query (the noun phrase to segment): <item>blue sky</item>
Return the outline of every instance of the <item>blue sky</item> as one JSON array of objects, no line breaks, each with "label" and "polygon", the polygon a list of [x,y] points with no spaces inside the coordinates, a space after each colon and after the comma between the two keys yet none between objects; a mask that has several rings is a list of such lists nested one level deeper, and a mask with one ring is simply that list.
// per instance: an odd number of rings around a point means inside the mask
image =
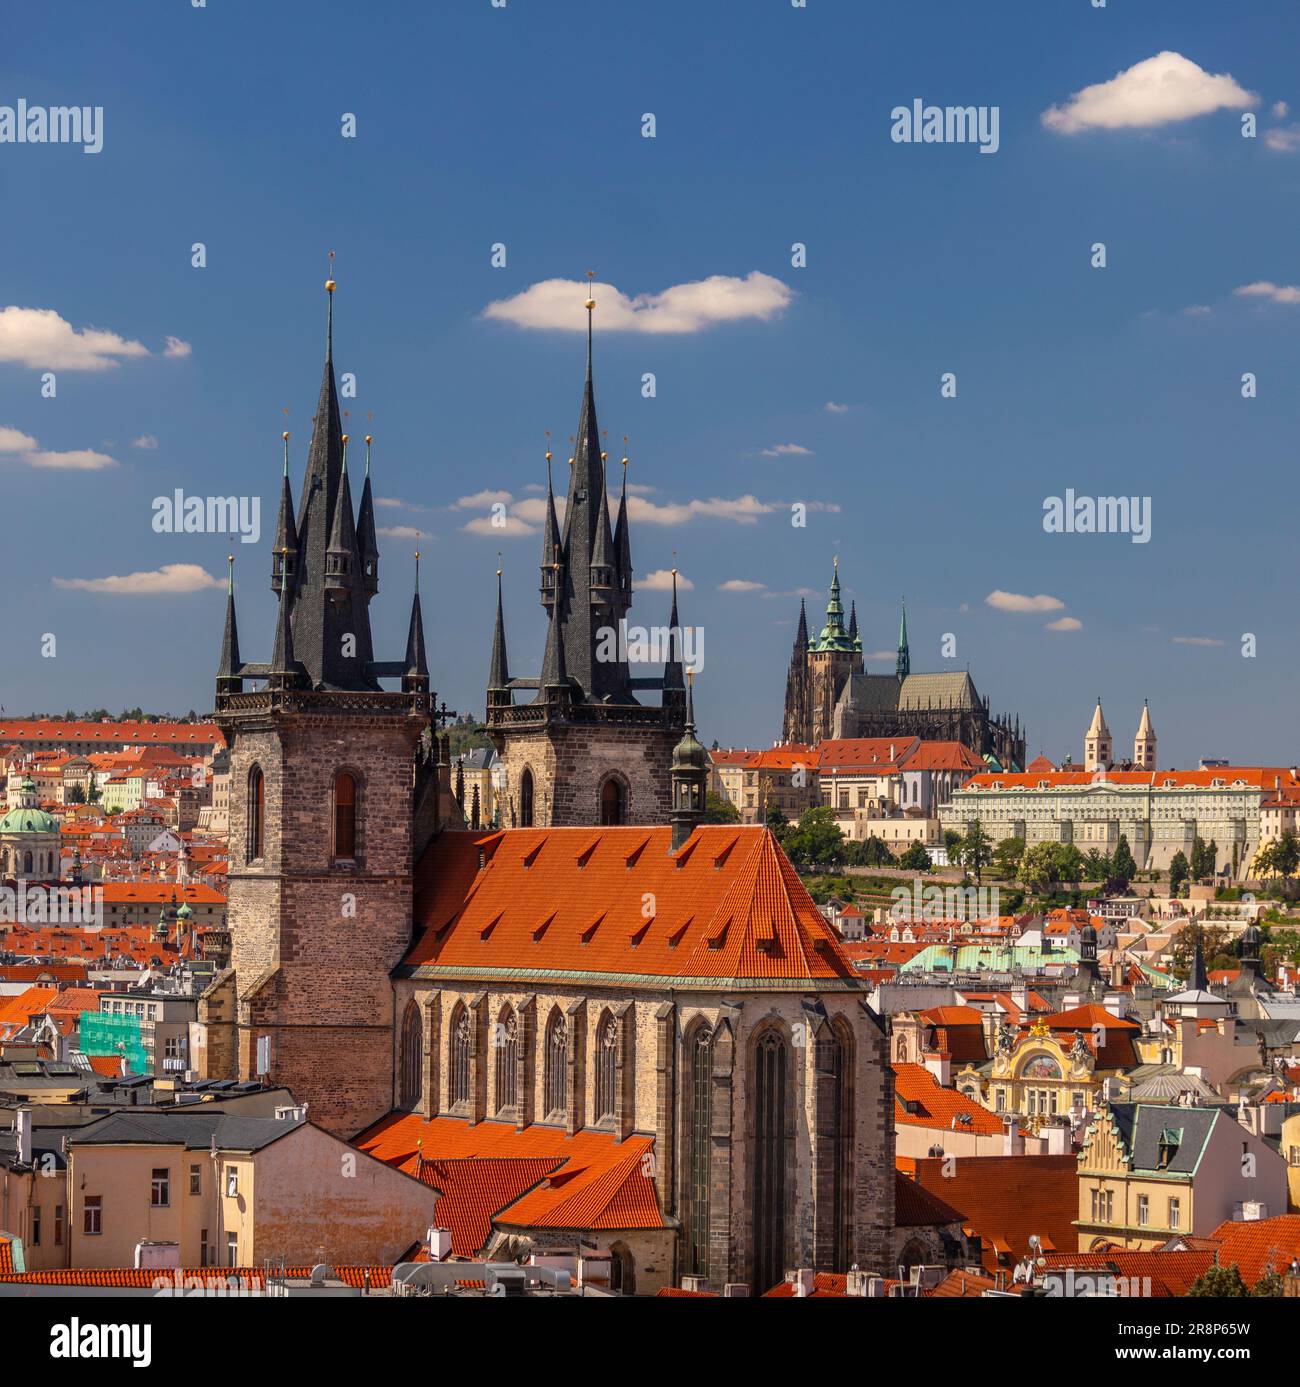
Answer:
[{"label": "blue sky", "polygon": [[[103,106],[104,150],[0,143],[0,474],[4,484],[5,708],[209,708],[221,626],[221,591],[101,592],[75,584],[190,565],[223,577],[226,536],[154,533],[151,502],[162,494],[261,494],[264,529],[273,522],[286,405],[296,493],[322,364],[326,250],[336,250],[336,360],[358,379],[353,434],[373,411],[374,476],[383,527],[422,531],[424,605],[435,685],[454,708],[482,710],[498,547],[503,555],[512,672],[535,673],[544,638],[531,510],[550,428],[561,473],[582,379],[581,290],[567,331],[484,314],[542,282],[598,274],[596,394],[614,458],[626,432],[644,517],[632,529],[638,576],[677,565],[691,583],[682,616],[706,632],[697,708],[705,738],[759,746],[776,736],[800,589],[824,593],[836,552],[870,652],[891,648],[906,594],[914,670],[969,666],[995,708],[1020,712],[1034,751],[1077,754],[1097,694],[1121,748],[1149,697],[1165,763],[1295,761],[1294,525],[1300,277],[1294,232],[1300,176],[1300,11],[1288,3],[1051,3],[869,5],[831,0],[640,4],[466,0],[434,6],[212,3],[26,7],[11,20],[0,65],[0,103]],[[1044,534],[1043,499],[1065,493],[1151,497],[1152,537]],[[999,107],[1000,148],[891,142],[891,109],[924,103]],[[269,652],[273,614],[267,536],[235,547],[244,656]],[[382,539],[382,591],[371,610],[381,659],[401,653],[414,539]],[[663,331],[665,292],[731,276],[749,315],[715,322],[713,294],[686,331]],[[1131,82],[1075,106],[1071,98],[1165,52],[1180,55],[1170,110],[1153,114]],[[455,503],[483,491],[509,493],[513,534],[480,533],[486,506]],[[121,339],[102,370],[83,369],[91,327]],[[633,614],[663,621],[667,594],[641,590]],[[991,593],[1056,599],[1026,612],[989,604]],[[621,331],[617,294],[644,304]],[[40,396],[45,365],[56,365],[57,397]],[[1092,242],[1106,242],[1107,269],[1090,268]],[[810,506],[806,528],[790,526],[791,502]],[[942,373],[957,373],[957,398],[940,398]],[[1256,113],[1258,138],[1241,138],[1243,112]],[[1240,397],[1246,371],[1257,373],[1258,398]]]}]

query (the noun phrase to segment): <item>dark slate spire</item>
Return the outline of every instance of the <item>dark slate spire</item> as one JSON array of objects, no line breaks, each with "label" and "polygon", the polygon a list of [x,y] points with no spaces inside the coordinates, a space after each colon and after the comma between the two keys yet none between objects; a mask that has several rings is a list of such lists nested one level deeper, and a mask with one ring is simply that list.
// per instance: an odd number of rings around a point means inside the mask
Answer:
[{"label": "dark slate spire", "polygon": [[664,663],[663,686],[666,698],[669,691],[683,689],[684,685],[680,630],[678,614],[677,579],[677,570],[675,565],[672,570],[672,599],[669,626],[669,657]]},{"label": "dark slate spire", "polygon": [[1194,950],[1191,969],[1187,987],[1188,991],[1208,991],[1209,987],[1200,934],[1199,930],[1194,943]]},{"label": "dark slate spire", "polygon": [[242,665],[239,649],[235,605],[233,590],[233,569],[234,557],[232,553],[228,558],[228,593],[225,626],[217,679],[217,694],[242,692],[243,682],[238,673]]},{"label": "dark slate spire", "polygon": [[283,587],[278,605],[275,642],[268,677],[268,687],[280,689],[299,687],[302,682],[303,666],[295,655],[291,611],[296,591],[291,580]]},{"label": "dark slate spire", "polygon": [[670,775],[672,803],[671,814],[671,850],[675,852],[681,848],[704,817],[709,763],[707,751],[697,739],[693,705],[693,680],[686,692],[685,726],[682,737],[674,749]]},{"label": "dark slate spire", "polygon": [[372,436],[368,434],[365,438],[366,457],[363,487],[357,520],[356,535],[357,546],[361,562],[361,585],[368,601],[378,592],[378,553],[370,471]]},{"label": "dark slate spire", "polygon": [[552,606],[548,629],[547,640],[539,683],[542,698],[554,698],[558,690],[566,690],[570,687],[567,673],[563,633],[564,611],[564,577],[562,564],[556,563],[556,579],[557,599]]},{"label": "dark slate spire", "polygon": [[[502,571],[499,567],[496,574],[498,585],[496,615],[488,683],[489,701],[507,705],[513,701],[509,689],[508,659],[504,626],[502,590]],[[505,696],[493,699],[492,694]]]},{"label": "dark slate spire", "polygon": [[900,620],[899,641],[896,662],[896,676],[900,681],[908,677],[910,673],[910,656],[907,631],[905,601],[903,601]]},{"label": "dark slate spire", "polygon": [[622,485],[614,538],[616,570],[616,584],[618,592],[620,614],[625,616],[631,605],[633,569],[630,548],[630,533],[627,509],[627,470],[629,461],[626,455],[622,459]]},{"label": "dark slate spire", "polygon": [[547,468],[547,512],[543,530],[541,565],[541,604],[549,610],[554,598],[554,587],[556,579],[556,558],[562,547],[562,540],[557,518],[551,471],[552,454],[548,446],[545,456]]},{"label": "dark slate spire", "polygon": [[605,457],[601,454],[601,496],[591,561],[591,589],[593,608],[607,617],[615,612],[616,591],[615,550],[610,521],[606,482]]},{"label": "dark slate spire", "polygon": [[405,671],[402,681],[403,692],[427,692],[429,687],[429,673],[426,659],[419,586],[419,564],[420,554],[418,549],[415,554],[415,581],[405,658]]},{"label": "dark slate spire", "polygon": [[595,702],[632,702],[627,661],[597,659],[598,631],[614,624],[606,593],[596,581],[607,571],[612,575],[612,546],[592,373],[592,312],[596,302],[588,297],[588,347],[584,391],[571,469],[563,534],[563,571],[558,577],[562,583],[563,637],[566,671],[585,699]]},{"label": "dark slate spire", "polygon": [[806,602],[801,599],[801,611],[795,641],[795,651],[800,652],[806,652],[808,647],[808,631],[806,609]]},{"label": "dark slate spire", "polygon": [[341,605],[347,603],[356,586],[359,554],[346,462],[348,435],[342,436],[343,452],[338,489],[326,555],[326,576],[325,591],[330,598]]},{"label": "dark slate spire", "polygon": [[297,516],[298,562],[294,580],[292,617],[294,645],[311,688],[375,690],[380,686],[365,668],[374,659],[366,596],[354,579],[360,565],[350,504],[345,524],[352,535],[352,584],[331,601],[326,592],[327,563],[343,475],[342,427],[332,359],[332,307],[335,284],[332,278],[325,283],[329,297],[326,358]]},{"label": "dark slate spire", "polygon": [[291,582],[296,574],[299,549],[297,531],[294,519],[289,470],[289,432],[285,431],[282,436],[284,444],[282,490],[273,555],[272,590],[279,594],[287,577]]}]

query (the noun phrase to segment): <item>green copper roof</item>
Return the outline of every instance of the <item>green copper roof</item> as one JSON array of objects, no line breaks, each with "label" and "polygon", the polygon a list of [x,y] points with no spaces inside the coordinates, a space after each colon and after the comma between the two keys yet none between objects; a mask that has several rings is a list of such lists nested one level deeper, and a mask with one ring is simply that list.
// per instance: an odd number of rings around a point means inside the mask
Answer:
[{"label": "green copper roof", "polygon": [[810,643],[809,650],[815,652],[836,651],[854,654],[856,647],[855,642],[846,629],[844,623],[837,563],[834,570],[827,610],[827,621],[817,638]]},{"label": "green copper roof", "polygon": [[0,834],[17,833],[52,833],[58,831],[58,822],[50,815],[36,807],[22,806],[11,810],[0,819]]}]

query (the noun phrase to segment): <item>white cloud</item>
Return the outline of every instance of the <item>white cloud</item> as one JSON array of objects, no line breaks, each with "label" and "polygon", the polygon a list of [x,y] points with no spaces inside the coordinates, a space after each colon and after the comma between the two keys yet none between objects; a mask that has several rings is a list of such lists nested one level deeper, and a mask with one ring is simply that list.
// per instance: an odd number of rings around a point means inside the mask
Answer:
[{"label": "white cloud", "polygon": [[831,401],[827,401],[824,406],[825,412],[836,413],[843,413],[848,411],[849,407],[848,405]]},{"label": "white cloud", "polygon": [[1172,643],[1202,647],[1218,647],[1225,643],[1221,640],[1207,637],[1193,636],[1176,636],[1172,638]]},{"label": "white cloud", "polygon": [[745,277],[717,275],[698,281],[675,285],[656,293],[626,295],[612,285],[555,279],[535,283],[517,295],[491,303],[483,310],[484,317],[531,329],[585,331],[588,319],[583,306],[589,296],[596,301],[595,318],[598,329],[653,334],[692,333],[722,322],[749,320],[767,321],[786,308],[794,292],[780,280],[755,270]]},{"label": "white cloud", "polygon": [[1300,304],[1300,286],[1280,286],[1268,281],[1260,281],[1238,287],[1233,291],[1235,296],[1265,298],[1274,303],[1290,305]]},{"label": "white cloud", "polygon": [[148,349],[142,344],[109,331],[92,328],[76,329],[54,310],[8,306],[0,310],[0,362],[12,362],[38,369],[101,371],[119,365],[119,359],[149,356]]},{"label": "white cloud", "polygon": [[1287,102],[1283,100],[1278,100],[1273,103],[1271,110],[1272,115],[1278,119],[1284,119],[1289,113],[1289,107]]},{"label": "white cloud", "polygon": [[426,533],[415,527],[407,526],[392,526],[390,527],[378,527],[377,534],[388,538],[420,540],[428,537]]},{"label": "white cloud", "polygon": [[1193,317],[1210,315],[1212,311],[1208,305],[1190,305],[1182,310],[1183,316],[1193,316]]},{"label": "white cloud", "polygon": [[768,458],[788,455],[807,456],[813,455],[811,450],[799,444],[786,443],[777,445],[773,447],[761,450],[760,455]]},{"label": "white cloud", "polygon": [[46,470],[62,470],[93,471],[117,466],[116,460],[110,456],[93,450],[83,449],[60,452],[44,450],[38,450],[24,454],[21,460],[26,466]]},{"label": "white cloud", "polygon": [[[673,584],[672,571],[662,569],[649,572],[636,580],[636,587],[642,591],[658,591],[671,590]],[[677,575],[677,585],[680,591],[692,591],[696,585],[679,571]]]},{"label": "white cloud", "polygon": [[0,453],[7,452],[16,452],[25,453],[36,449],[37,445],[36,440],[16,429],[0,425]]},{"label": "white cloud", "polygon": [[1258,99],[1227,74],[1212,75],[1176,52],[1164,51],[1121,72],[1108,81],[1088,86],[1073,94],[1062,107],[1052,106],[1040,117],[1043,125],[1063,135],[1090,129],[1153,128],[1223,109],[1242,109]]},{"label": "white cloud", "polygon": [[754,524],[760,515],[772,513],[777,507],[759,500],[750,493],[735,499],[713,498],[706,500],[698,499],[683,503],[655,503],[640,497],[630,495],[628,499],[628,513],[632,521],[646,524],[675,525],[700,516],[724,519],[740,524]]},{"label": "white cloud", "polygon": [[896,661],[897,657],[897,651],[885,649],[876,651],[866,652],[863,657],[865,661],[870,661],[874,662],[881,661]]},{"label": "white cloud", "polygon": [[750,593],[765,590],[766,585],[752,580],[733,579],[725,581],[719,585],[719,591],[738,593]]},{"label": "white cloud", "polygon": [[1082,628],[1083,623],[1077,618],[1065,616],[1046,624],[1046,629],[1059,632],[1076,631]]},{"label": "white cloud", "polygon": [[158,447],[158,441],[156,437],[150,434],[142,434],[132,440],[132,446],[138,449],[145,450],[156,450]]},{"label": "white cloud", "polygon": [[1300,125],[1293,125],[1286,127],[1277,127],[1264,132],[1264,143],[1268,149],[1281,153],[1294,153],[1300,150]]},{"label": "white cloud", "polygon": [[492,537],[507,538],[538,533],[538,527],[528,523],[516,515],[507,514],[501,517],[503,523],[494,524],[492,516],[480,516],[470,520],[462,528],[465,532]]},{"label": "white cloud", "polygon": [[1060,610],[1066,605],[1058,598],[1045,594],[1032,596],[1013,593],[995,589],[985,599],[986,604],[998,610],[1014,612],[1042,612]]},{"label": "white cloud", "polygon": [[511,492],[503,490],[484,490],[458,498],[454,504],[456,508],[465,509],[475,509],[496,504],[505,504],[511,500]]},{"label": "white cloud", "polygon": [[[512,508],[512,513],[517,517],[531,524],[540,524],[547,516],[547,502],[545,497],[529,497],[516,502]],[[557,520],[562,521],[565,511],[566,497],[560,496],[555,498]]]},{"label": "white cloud", "polygon": [[53,583],[57,588],[126,595],[182,594],[211,589],[225,589],[226,579],[213,577],[197,564],[167,564],[157,570],[93,579],[71,579],[54,577]]},{"label": "white cloud", "polygon": [[192,345],[172,335],[167,335],[165,341],[163,355],[168,358],[184,358],[192,355]]},{"label": "white cloud", "polygon": [[61,451],[41,450],[36,439],[12,427],[0,426],[0,454],[16,454],[19,464],[42,470],[98,470],[117,466],[116,460],[109,455],[88,449]]}]

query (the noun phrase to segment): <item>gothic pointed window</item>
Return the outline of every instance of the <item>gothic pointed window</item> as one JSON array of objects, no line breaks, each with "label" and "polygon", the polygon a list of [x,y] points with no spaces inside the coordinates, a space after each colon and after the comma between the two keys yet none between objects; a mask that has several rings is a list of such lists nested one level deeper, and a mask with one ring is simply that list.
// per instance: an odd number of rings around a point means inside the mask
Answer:
[{"label": "gothic pointed window", "polygon": [[401,1106],[408,1109],[418,1106],[422,1093],[423,1043],[423,1028],[418,1004],[412,999],[406,1010],[403,1023],[401,1045]]},{"label": "gothic pointed window", "polygon": [[246,857],[248,862],[254,862],[262,858],[264,847],[265,789],[264,776],[261,767],[255,764],[250,770],[248,775]]},{"label": "gothic pointed window", "polygon": [[616,1114],[618,1024],[610,1014],[606,1013],[597,1030],[595,1092],[596,1121],[612,1120]]},{"label": "gothic pointed window", "polygon": [[701,1023],[688,1043],[686,1099],[686,1137],[685,1208],[686,1256],[688,1274],[708,1276],[711,1163],[713,1033],[707,1025]]},{"label": "gothic pointed window", "polygon": [[824,1204],[817,1209],[819,1263],[836,1272],[846,1270],[851,1260],[851,1166],[853,1127],[851,1036],[839,1021],[831,1025],[823,1025],[818,1032],[815,1050],[815,1090],[818,1187]]},{"label": "gothic pointed window", "polygon": [[470,1084],[471,1074],[470,1053],[471,1030],[469,1013],[463,1004],[458,1004],[452,1016],[449,1039],[449,1105],[467,1104],[471,1098]]},{"label": "gothic pointed window", "polygon": [[334,856],[339,859],[352,859],[356,856],[357,804],[357,789],[355,777],[347,771],[342,771],[335,777],[334,788]]},{"label": "gothic pointed window", "polygon": [[611,776],[602,784],[600,796],[600,821],[602,825],[621,825],[625,819],[624,796],[623,787],[617,779]]},{"label": "gothic pointed window", "polygon": [[785,1129],[787,1105],[788,1063],[786,1043],[776,1031],[767,1031],[757,1042],[754,1059],[755,1134],[753,1192],[753,1289],[759,1295],[783,1281],[785,1272],[787,1159]]},{"label": "gothic pointed window", "polygon": [[500,1016],[494,1036],[495,1052],[495,1071],[494,1080],[497,1112],[515,1108],[517,1103],[518,1021],[513,1009],[507,1006]]},{"label": "gothic pointed window", "polygon": [[558,1011],[553,1011],[548,1025],[546,1037],[544,1071],[544,1109],[547,1117],[561,1116],[566,1112],[568,1091],[568,1034],[566,1022]]},{"label": "gothic pointed window", "polygon": [[533,826],[533,815],[534,787],[533,776],[530,768],[525,767],[521,777],[520,786],[520,803],[519,826],[528,828]]}]

